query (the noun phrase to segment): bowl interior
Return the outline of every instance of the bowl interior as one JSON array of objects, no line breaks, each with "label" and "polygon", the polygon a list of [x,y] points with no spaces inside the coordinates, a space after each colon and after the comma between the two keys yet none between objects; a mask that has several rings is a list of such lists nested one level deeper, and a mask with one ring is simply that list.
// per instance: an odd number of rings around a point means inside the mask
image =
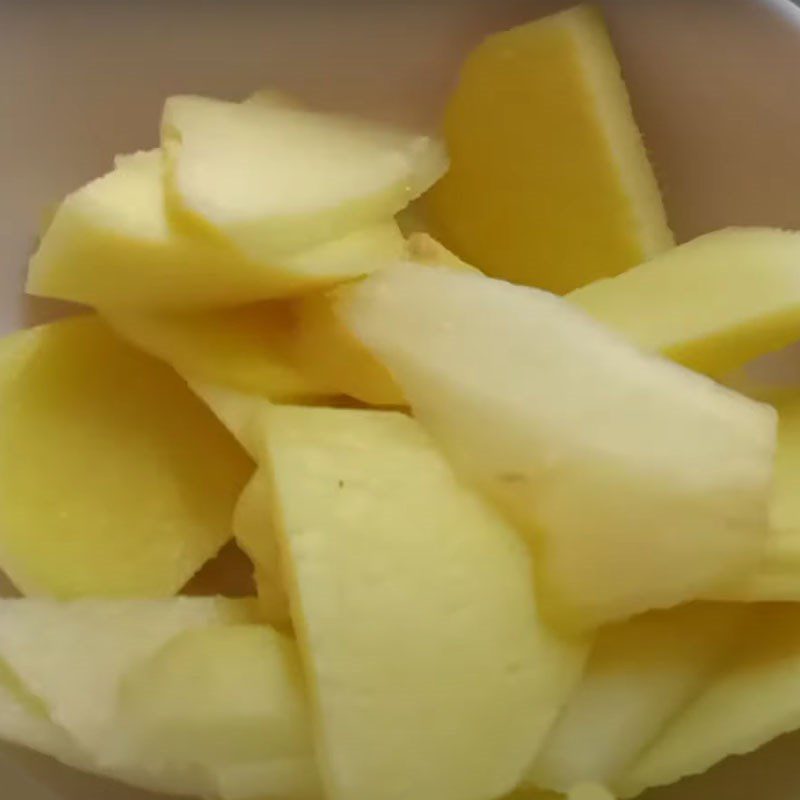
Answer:
[{"label": "bowl interior", "polygon": [[[0,199],[0,334],[59,314],[59,305],[23,297],[24,266],[44,214],[65,192],[107,168],[114,154],[155,145],[162,98],[181,91],[238,98],[261,86],[278,86],[317,107],[348,111],[424,129],[434,129],[464,53],[485,34],[572,4],[569,0],[505,0],[452,3],[291,3],[196,0],[192,3],[61,3],[0,1],[0,72],[5,78],[0,107],[0,170],[4,186]],[[642,129],[660,179],[670,219],[680,240],[726,225],[765,225],[800,228],[800,11],[785,0],[605,0],[604,5]],[[789,800],[800,794],[800,772],[796,767],[800,737],[785,737],[753,756],[730,760],[705,776],[647,795],[654,800]],[[10,797],[26,800],[139,800],[152,796],[72,772],[33,754],[7,749],[0,751],[0,782]]]}]

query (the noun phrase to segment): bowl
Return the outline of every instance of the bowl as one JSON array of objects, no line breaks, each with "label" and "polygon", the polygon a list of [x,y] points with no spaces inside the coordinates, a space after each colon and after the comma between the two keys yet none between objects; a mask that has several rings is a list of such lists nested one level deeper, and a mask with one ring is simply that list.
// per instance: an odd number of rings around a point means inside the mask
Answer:
[{"label": "bowl", "polygon": [[[0,256],[0,334],[50,318],[62,311],[57,304],[23,297],[25,263],[45,212],[67,191],[108,168],[114,154],[153,146],[163,97],[190,91],[237,99],[262,86],[277,86],[320,108],[348,111],[424,129],[434,129],[464,54],[486,34],[573,4],[567,0],[511,0],[377,4],[365,2],[312,3],[248,2],[99,3],[93,2],[0,1],[0,73],[5,77],[0,134]],[[603,4],[645,139],[660,179],[670,220],[680,241],[726,225],[769,225],[800,229],[800,11],[789,0],[606,0]],[[647,795],[648,800],[788,800],[800,796],[800,735],[784,737],[755,754],[729,760],[705,775]],[[141,800],[153,796],[74,772],[30,752],[1,748],[0,781],[3,797],[25,800]]]}]

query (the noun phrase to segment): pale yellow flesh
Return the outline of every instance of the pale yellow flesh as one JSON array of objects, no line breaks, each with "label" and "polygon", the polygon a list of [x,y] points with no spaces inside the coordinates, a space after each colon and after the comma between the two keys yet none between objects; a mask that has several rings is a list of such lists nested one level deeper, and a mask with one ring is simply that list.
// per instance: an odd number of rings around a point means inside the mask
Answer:
[{"label": "pale yellow flesh", "polygon": [[445,137],[451,160],[450,170],[425,198],[430,231],[455,253],[487,274],[563,293],[602,277],[618,274],[673,245],[657,184],[634,119],[618,63],[599,11],[589,6],[583,6],[488,37],[468,58],[445,115]]},{"label": "pale yellow flesh", "polygon": [[390,374],[342,323],[335,313],[336,292],[311,294],[297,301],[293,306],[295,321],[293,344],[293,357],[303,371],[313,376],[321,383],[334,386],[341,393],[374,406],[402,406],[407,403],[401,390]]},{"label": "pale yellow flesh", "polygon": [[299,368],[291,356],[291,322],[286,307],[275,302],[242,307],[184,314],[139,314],[122,311],[109,311],[104,317],[121,336],[146,352],[170,364],[185,378],[194,382],[213,384],[275,400],[318,398],[333,395],[334,391]]},{"label": "pale yellow flesh", "polygon": [[623,334],[640,347],[661,353],[691,368],[708,374],[721,375],[765,353],[779,349],[800,337],[800,233],[760,228],[740,228],[714,232],[677,247],[617,277],[593,283],[570,294],[568,299],[600,321]]},{"label": "pale yellow flesh", "polygon": [[314,700],[321,768],[329,798],[369,797],[373,800],[472,800],[503,795],[517,784],[581,669],[584,646],[561,640],[544,627],[537,616],[529,557],[515,531],[481,500],[459,484],[425,433],[409,417],[389,412],[276,407],[271,411],[266,439],[274,484],[275,512],[289,585],[292,614]]},{"label": "pale yellow flesh", "polygon": [[193,236],[173,227],[168,217],[163,197],[161,154],[157,150],[122,159],[113,171],[77,190],[63,201],[30,262],[27,286],[28,293],[105,307],[183,308],[242,303],[264,296],[267,284],[261,270],[227,248],[204,237]]},{"label": "pale yellow flesh", "polygon": [[395,223],[387,218],[301,251],[280,256],[259,254],[242,255],[233,245],[205,231],[178,224],[165,205],[162,156],[157,150],[119,158],[113,171],[69,195],[60,206],[30,262],[27,289],[28,293],[80,302],[106,309],[181,310],[235,305],[309,291],[362,275],[380,267],[385,259],[401,255],[404,241]]},{"label": "pale yellow flesh", "polygon": [[245,454],[172,370],[122,343],[97,317],[84,317],[13,334],[0,345],[0,566],[23,593],[68,598],[89,595],[158,597],[174,594],[230,537],[233,506],[253,467]]},{"label": "pale yellow flesh", "polygon": [[262,449],[261,418],[269,407],[269,401],[262,396],[237,391],[223,386],[192,381],[188,383],[191,390],[211,411],[255,462],[260,461]]},{"label": "pale yellow flesh", "polygon": [[765,395],[776,409],[779,416],[778,439],[770,511],[770,529],[763,558],[754,571],[743,579],[719,589],[713,595],[718,599],[741,602],[785,601],[800,602],[800,494],[798,482],[800,478],[800,391],[787,391]]},{"label": "pale yellow flesh", "polygon": [[[152,656],[132,669],[125,677],[120,694],[118,725],[126,732],[132,758],[141,756],[146,761],[159,760],[187,766],[198,764],[213,773],[225,773],[223,796],[226,800],[246,800],[256,795],[305,798],[308,786],[318,784],[312,749],[310,720],[295,642],[266,626],[241,624],[212,626],[179,634]],[[269,773],[292,763],[303,769],[294,791],[269,783]],[[245,784],[238,789],[233,778],[236,773],[249,776]],[[254,782],[256,772],[263,777],[260,785]]]},{"label": "pale yellow flesh", "polygon": [[280,561],[280,555],[272,511],[273,501],[269,477],[265,470],[259,469],[245,488],[238,500],[233,519],[234,534],[239,545],[248,554],[255,566],[255,580],[262,614],[269,623],[281,630],[291,630],[289,603]]},{"label": "pale yellow flesh", "polygon": [[602,629],[595,640],[583,677],[548,737],[528,777],[533,784],[563,791],[587,781],[609,784],[619,777],[635,758],[702,689],[722,665],[750,619],[749,611],[745,606],[697,603],[648,614]]},{"label": "pale yellow flesh", "polygon": [[409,235],[407,239],[406,250],[408,260],[423,264],[435,266],[445,266],[454,268],[472,270],[476,269],[462,260],[429,234],[422,232],[417,232]]},{"label": "pale yellow flesh", "polygon": [[637,761],[617,787],[621,797],[633,797],[648,787],[672,783],[685,776],[702,772],[728,756],[752,751],[769,741],[800,726],[800,694],[797,690],[800,674],[800,614],[795,605],[765,605],[758,609],[753,623],[741,638],[737,657],[664,732]]},{"label": "pale yellow flesh", "polygon": [[18,742],[49,754],[70,765],[111,776],[156,791],[183,794],[208,794],[213,786],[197,769],[181,769],[160,759],[132,759],[119,747],[121,730],[117,716],[117,698],[122,679],[131,668],[154,653],[170,639],[185,631],[212,625],[251,622],[257,618],[255,604],[248,600],[180,597],[163,600],[110,600],[90,599],[67,602],[32,599],[5,599],[0,602],[0,659],[6,663],[26,692],[42,704],[55,727],[36,739]]},{"label": "pale yellow flesh", "polygon": [[[365,403],[377,406],[401,407],[407,404],[401,389],[391,375],[359,341],[344,327],[334,311],[336,291],[309,295],[294,304],[295,323],[294,330],[294,358],[306,374],[314,375],[319,383],[336,387],[339,392]],[[476,271],[427,233],[412,233],[405,243],[405,257],[416,263]]]},{"label": "pale yellow flesh", "polygon": [[433,140],[361,121],[312,112],[278,103],[253,102],[240,104],[193,96],[176,96],[166,101],[162,119],[162,140],[167,166],[167,193],[172,208],[189,224],[211,232],[249,256],[259,260],[311,247],[392,217],[442,175],[447,163],[443,148]]},{"label": "pale yellow flesh", "polygon": [[653,608],[667,607],[698,597],[754,568],[763,548],[776,433],[775,412],[665,360],[642,353],[557,297],[463,271],[406,264],[376,274],[343,293],[338,309],[353,332],[396,377],[418,418],[427,426],[463,474],[501,505],[530,537],[536,553],[541,593],[554,619],[571,628],[591,628]]}]

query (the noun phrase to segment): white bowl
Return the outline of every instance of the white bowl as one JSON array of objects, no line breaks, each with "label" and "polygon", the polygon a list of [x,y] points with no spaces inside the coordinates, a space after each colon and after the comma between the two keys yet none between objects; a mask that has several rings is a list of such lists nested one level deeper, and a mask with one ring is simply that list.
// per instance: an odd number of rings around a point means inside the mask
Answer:
[{"label": "white bowl", "polygon": [[[464,53],[485,34],[572,3],[562,0],[437,3],[254,3],[250,2],[96,3],[0,0],[0,74],[3,80],[0,138],[0,255],[0,334],[48,318],[58,307],[22,296],[25,261],[44,212],[65,192],[107,168],[114,153],[152,146],[155,142],[160,104],[167,94],[190,91],[236,98],[267,84],[284,88],[323,108],[341,109],[427,128],[434,126]],[[800,228],[800,11],[787,0],[607,0],[604,4],[639,119],[661,182],[673,227],[681,240],[729,224],[758,224]],[[730,760],[707,775],[647,796],[677,800],[789,800],[800,797],[800,738],[786,737],[753,756]],[[73,772],[35,755],[8,749],[0,752],[0,797],[16,800],[139,800],[150,796]]]}]

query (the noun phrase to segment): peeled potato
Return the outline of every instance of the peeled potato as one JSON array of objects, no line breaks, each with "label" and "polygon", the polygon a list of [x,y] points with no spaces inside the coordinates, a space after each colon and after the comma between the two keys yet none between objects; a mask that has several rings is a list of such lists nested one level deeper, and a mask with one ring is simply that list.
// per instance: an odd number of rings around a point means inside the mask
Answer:
[{"label": "peeled potato", "polygon": [[762,228],[733,228],[708,234],[670,250],[614,278],[598,281],[571,293],[568,299],[600,321],[619,331],[640,347],[661,353],[697,371],[718,375],[738,367],[762,354],[779,349],[800,338],[800,233]]},{"label": "peeled potato", "polygon": [[27,286],[28,293],[100,306],[160,308],[234,304],[263,297],[266,286],[262,270],[227,248],[204,237],[192,236],[172,225],[165,207],[162,182],[162,159],[159,151],[150,151],[119,159],[115,169],[72,193],[62,202],[30,262]]},{"label": "peeled potato", "polygon": [[237,503],[233,520],[233,527],[237,542],[255,564],[255,579],[259,601],[263,616],[271,624],[282,630],[288,630],[292,627],[288,598],[281,563],[273,512],[273,501],[269,478],[265,470],[259,469],[243,491]]},{"label": "peeled potato", "polygon": [[305,249],[391,218],[441,176],[447,163],[443,148],[433,140],[361,121],[321,114],[272,102],[233,103],[194,96],[178,96],[167,99],[162,119],[162,140],[167,166],[166,187],[171,206],[188,224],[211,232],[251,258],[261,259]]},{"label": "peeled potato", "polygon": [[338,317],[334,309],[336,298],[335,293],[315,293],[300,299],[294,304],[295,319],[294,356],[303,370],[314,375],[319,382],[334,386],[342,393],[368,404],[378,406],[402,406],[406,404],[404,394],[388,371],[352,334]]},{"label": "peeled potato", "polygon": [[755,569],[742,579],[721,588],[714,594],[715,598],[743,602],[776,601],[800,602],[800,493],[798,487],[800,472],[800,392],[790,390],[763,395],[761,399],[768,399],[777,410],[779,418],[778,439],[770,508],[770,531],[766,541],[765,554]]},{"label": "peeled potato", "polygon": [[466,271],[407,264],[397,264],[341,292],[339,311],[350,329],[394,375],[416,413],[464,476],[497,502],[528,536],[535,551],[541,594],[553,619],[566,627],[585,630],[653,608],[667,607],[699,597],[755,568],[764,546],[776,434],[775,411],[664,359],[641,352],[561,299],[531,288],[516,286]]},{"label": "peeled potato", "polygon": [[277,400],[298,400],[335,394],[334,390],[312,377],[297,365],[291,354],[291,320],[285,307],[276,303],[264,303],[242,307],[181,314],[144,314],[121,310],[108,312],[105,316],[109,324],[122,336],[140,348],[172,365],[183,377],[193,382],[212,384]]},{"label": "peeled potato", "polygon": [[607,626],[598,632],[583,676],[549,735],[528,776],[532,784],[562,791],[589,781],[611,785],[641,752],[710,681],[724,663],[750,620],[748,609],[739,605],[695,603],[664,611],[650,612],[623,623]]},{"label": "peeled potato", "polygon": [[123,343],[97,317],[83,317],[16,333],[0,343],[0,566],[19,589],[28,594],[69,598],[89,595],[158,597],[174,594],[231,537],[231,517],[236,500],[253,467],[234,440],[172,370]]},{"label": "peeled potato", "polygon": [[267,442],[275,515],[295,627],[315,703],[321,769],[330,798],[385,800],[442,800],[499,796],[515,787],[578,675],[585,655],[584,643],[560,639],[538,619],[529,555],[515,531],[488,505],[459,482],[432,442],[413,419],[393,412],[275,406],[269,414]]},{"label": "peeled potato", "polygon": [[685,776],[703,772],[728,756],[750,752],[780,735],[797,729],[800,725],[800,613],[795,605],[772,605],[759,608],[754,621],[741,638],[737,657],[666,729],[617,784],[620,797],[632,797],[649,787],[672,783]]},{"label": "peeled potato", "polygon": [[563,293],[603,276],[616,275],[673,245],[654,174],[633,116],[619,65],[599,11],[584,5],[490,36],[468,57],[445,115],[445,137],[451,160],[450,170],[424,199],[431,232],[457,255],[492,276]]},{"label": "peeled potato", "polygon": [[131,667],[157,650],[174,636],[186,630],[221,623],[251,622],[257,617],[253,601],[218,598],[180,598],[157,600],[100,599],[92,598],[66,602],[29,598],[0,600],[0,658],[8,665],[27,693],[36,698],[50,718],[64,729],[93,758],[112,754],[117,698],[120,682]]},{"label": "peeled potato", "polygon": [[84,303],[106,309],[180,310],[237,305],[323,287],[376,270],[388,258],[399,257],[405,244],[395,222],[386,219],[355,229],[292,254],[241,254],[233,245],[204,231],[177,224],[165,205],[162,155],[158,150],[118,158],[114,170],[70,194],[61,204],[30,262],[27,286],[28,293]]},{"label": "peeled potato", "polygon": [[196,765],[222,778],[220,794],[226,800],[250,800],[256,796],[305,799],[322,794],[312,749],[310,718],[296,645],[292,640],[261,624],[214,625],[181,633],[127,674],[122,685],[117,725],[124,733],[131,763],[141,758],[146,763],[159,760],[189,768]]}]

